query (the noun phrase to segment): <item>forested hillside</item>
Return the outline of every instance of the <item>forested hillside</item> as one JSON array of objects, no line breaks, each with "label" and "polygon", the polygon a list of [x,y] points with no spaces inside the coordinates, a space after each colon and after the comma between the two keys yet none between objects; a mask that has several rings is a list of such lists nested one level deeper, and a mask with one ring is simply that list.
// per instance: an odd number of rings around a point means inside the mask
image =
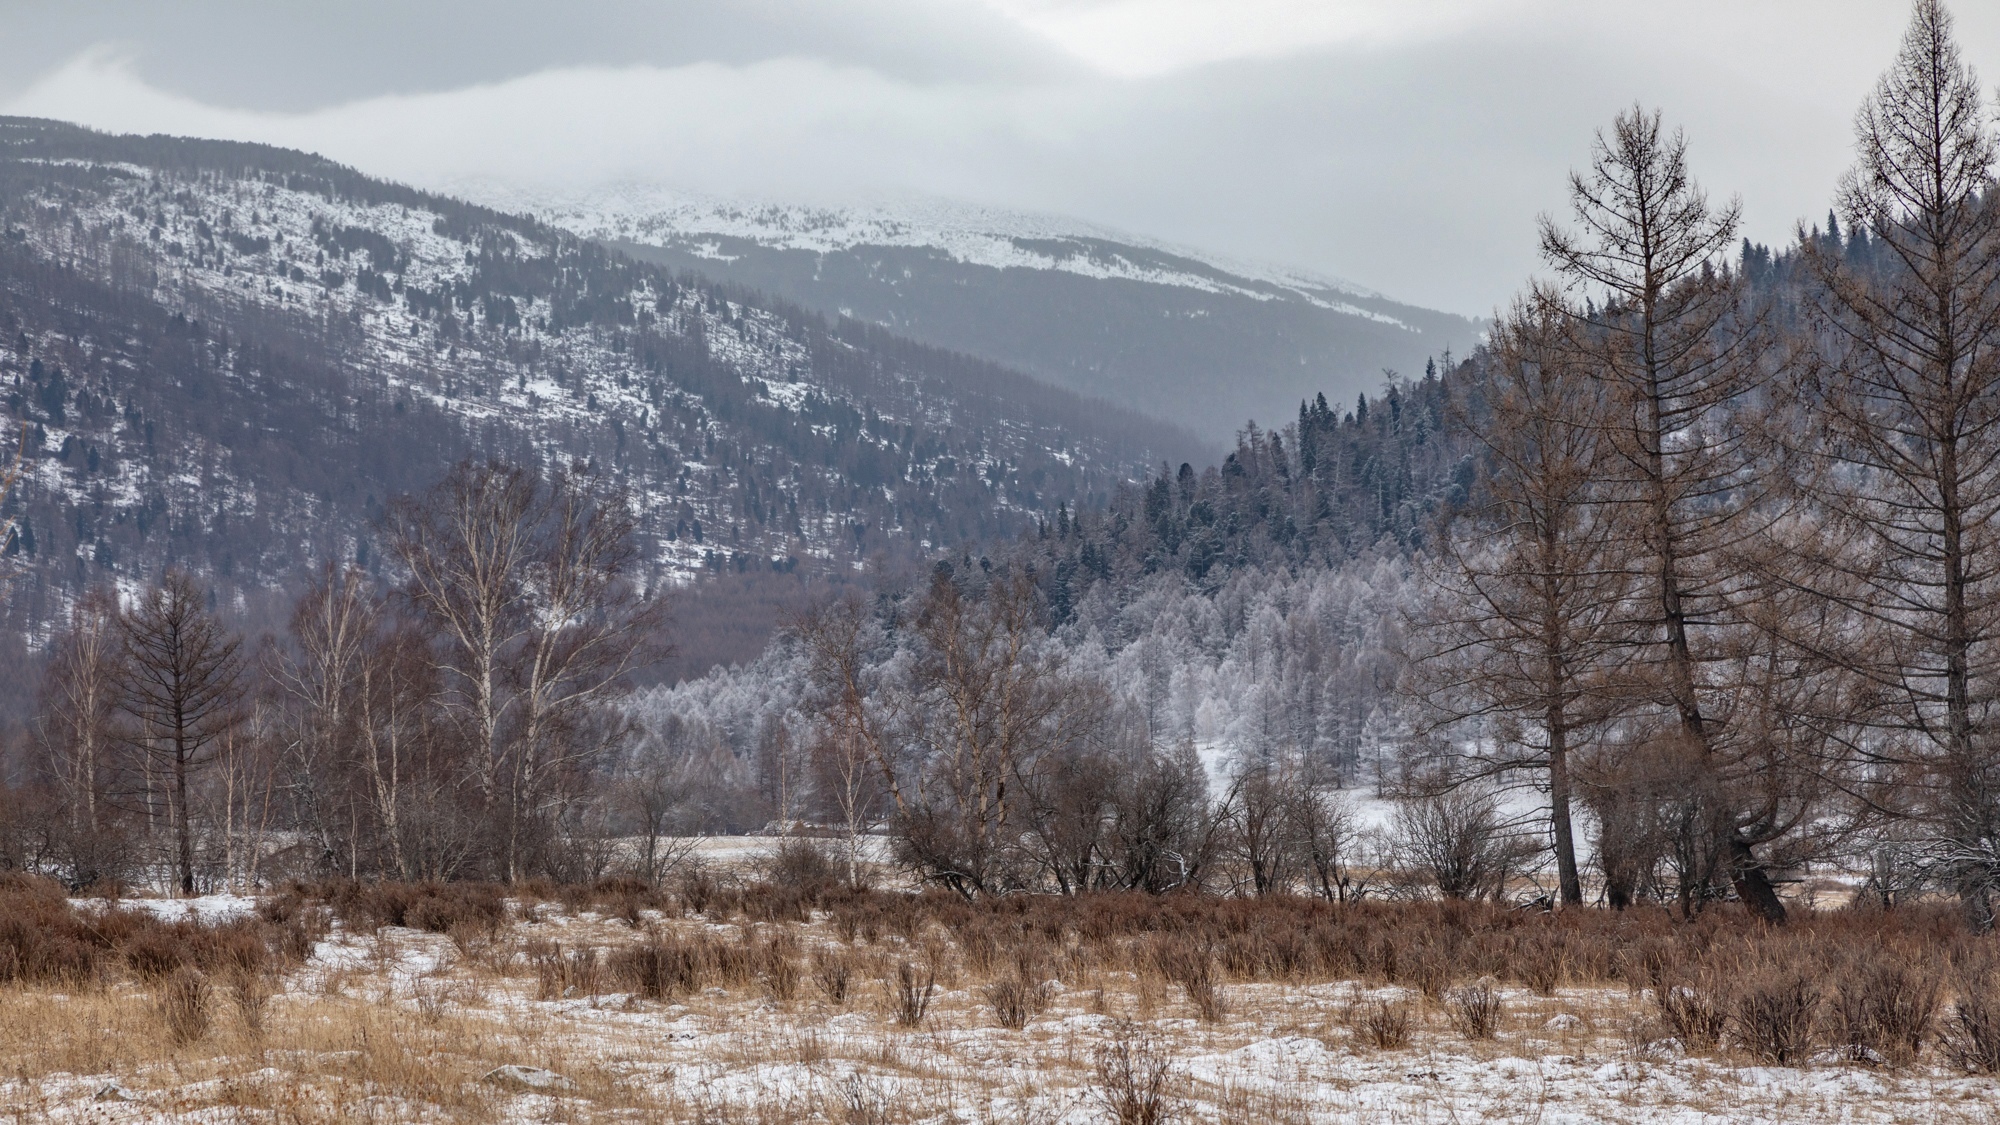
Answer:
[{"label": "forested hillside", "polygon": [[522,210],[640,257],[774,294],[823,313],[864,319],[915,339],[994,360],[1064,387],[1183,425],[1211,442],[1223,442],[1249,418],[1267,423],[1318,392],[1340,400],[1377,389],[1386,370],[1413,377],[1428,357],[1473,347],[1482,326],[1472,318],[1412,306],[1344,282],[1299,271],[1224,262],[1074,221],[916,202],[892,208],[824,208],[701,201],[638,188],[547,194],[525,193],[490,184],[467,184],[471,197]]},{"label": "forested hillside", "polygon": [[84,588],[100,582],[132,589],[174,564],[201,574],[220,600],[258,614],[262,590],[283,587],[326,559],[380,567],[373,523],[391,496],[420,489],[465,456],[552,467],[580,465],[627,490],[638,508],[642,582],[659,588],[703,576],[851,572],[868,561],[1005,536],[1065,506],[1094,506],[1163,457],[1190,456],[1200,445],[1180,432],[984,363],[638,262],[548,227],[370,179],[317,158],[256,145],[103,135],[52,122],[11,119],[0,124],[0,386],[6,418],[25,427],[25,475],[7,502],[5,644],[39,643]]}]

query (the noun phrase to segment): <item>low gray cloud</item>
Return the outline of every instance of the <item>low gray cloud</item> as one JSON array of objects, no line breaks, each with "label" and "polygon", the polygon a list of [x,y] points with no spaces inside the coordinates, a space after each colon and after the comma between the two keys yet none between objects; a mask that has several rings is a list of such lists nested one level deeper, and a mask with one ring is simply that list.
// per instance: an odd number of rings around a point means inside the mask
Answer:
[{"label": "low gray cloud", "polygon": [[[1893,51],[1904,13],[1898,4],[1776,2],[1751,7],[1692,0],[1672,13],[1553,0],[1460,0],[1405,9],[1345,0],[1348,24],[1290,0],[1244,0],[1259,22],[1220,36],[1208,0],[710,0],[666,4],[605,0],[568,4],[122,4],[88,1],[12,12],[0,40],[7,111],[61,117],[107,128],[237,137],[311,148],[376,173],[434,186],[478,176],[552,187],[637,179],[700,192],[824,203],[918,195],[1061,213],[1213,250],[1324,269],[1406,299],[1474,314],[1492,309],[1534,269],[1533,217],[1562,207],[1564,170],[1585,160],[1591,130],[1633,101],[1659,105],[1690,130],[1696,167],[1716,195],[1743,194],[1751,236],[1781,242],[1796,221],[1822,215],[1847,155],[1851,113]],[[2000,67],[2000,13],[1962,12],[1968,54]]]}]

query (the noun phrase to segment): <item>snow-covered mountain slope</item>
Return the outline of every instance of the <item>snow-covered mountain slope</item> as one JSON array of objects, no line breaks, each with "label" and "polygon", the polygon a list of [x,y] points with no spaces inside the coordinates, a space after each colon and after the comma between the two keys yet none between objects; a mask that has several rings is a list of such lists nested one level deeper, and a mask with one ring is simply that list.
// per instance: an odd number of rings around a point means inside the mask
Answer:
[{"label": "snow-covered mountain slope", "polygon": [[218,142],[105,136],[50,122],[0,118],[0,379],[6,418],[29,429],[27,476],[7,509],[22,520],[5,550],[0,590],[11,630],[43,629],[84,583],[142,581],[167,564],[191,565],[246,600],[326,559],[380,564],[370,521],[390,495],[420,489],[465,455],[591,467],[626,488],[641,515],[646,580],[670,584],[713,573],[851,571],[882,555],[909,557],[1008,533],[1065,504],[1090,503],[1167,457],[1200,456],[1189,435],[978,360],[911,343],[864,323],[839,324],[736,288],[680,278],[554,228],[377,181],[302,153]]},{"label": "snow-covered mountain slope", "polygon": [[1303,271],[1242,263],[1071,220],[934,201],[840,208],[719,200],[630,184],[570,192],[534,191],[488,181],[470,181],[452,190],[676,267],[765,289],[826,313],[867,319],[933,344],[968,351],[1194,428],[1219,441],[1252,416],[1269,424],[1295,413],[1300,401],[1324,392],[1337,401],[1380,386],[1385,368],[1415,375],[1432,355],[1470,349],[1480,328],[1473,320],[1405,305],[1348,282]]}]

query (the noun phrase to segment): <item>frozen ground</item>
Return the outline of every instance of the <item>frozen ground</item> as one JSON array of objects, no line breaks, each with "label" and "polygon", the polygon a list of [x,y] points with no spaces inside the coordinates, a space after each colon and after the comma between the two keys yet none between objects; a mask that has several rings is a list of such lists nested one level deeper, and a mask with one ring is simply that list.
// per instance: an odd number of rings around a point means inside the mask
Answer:
[{"label": "frozen ground", "polygon": [[[129,987],[93,997],[0,988],[0,1023],[34,1036],[13,1046],[0,1090],[0,1108],[14,1121],[452,1120],[917,1123],[1067,1125],[1110,1121],[1099,1052],[1124,1038],[1165,1062],[1167,1106],[1182,1123],[1509,1122],[1968,1122],[2000,1120],[2000,1084],[1925,1066],[1900,1070],[1823,1060],[1820,1065],[1769,1068],[1726,1053],[1695,1057],[1630,1029],[1648,1004],[1622,989],[1503,990],[1505,1013],[1497,1039],[1469,1043],[1416,994],[1355,983],[1225,985],[1225,1018],[1202,1023],[1175,986],[1066,955],[1049,968],[1049,1006],[1019,1031],[999,1027],[979,977],[941,932],[846,941],[825,922],[790,929],[808,966],[815,950],[840,950],[857,967],[850,995],[834,1003],[806,973],[786,1000],[771,979],[743,980],[656,1002],[620,991],[608,971],[578,969],[551,987],[530,961],[629,945],[654,928],[748,946],[769,940],[776,928],[643,915],[638,925],[541,903],[489,939],[464,940],[397,928],[366,936],[335,931],[283,983],[256,1036],[223,1008],[208,1039],[182,1049],[163,1048],[148,997]],[[938,966],[937,999],[917,1028],[892,1021],[888,979],[905,959]],[[1376,1050],[1355,1027],[1375,1000],[1409,1005],[1415,1028],[1407,1048]],[[200,908],[221,915],[245,902],[212,895]]]}]

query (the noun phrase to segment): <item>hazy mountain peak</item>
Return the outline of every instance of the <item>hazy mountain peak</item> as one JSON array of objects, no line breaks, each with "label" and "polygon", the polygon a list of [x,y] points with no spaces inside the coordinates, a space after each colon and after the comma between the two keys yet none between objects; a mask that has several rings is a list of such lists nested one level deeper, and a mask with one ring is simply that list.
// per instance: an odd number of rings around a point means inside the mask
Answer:
[{"label": "hazy mountain peak", "polygon": [[990,358],[1224,440],[1248,419],[1283,419],[1318,392],[1341,398],[1378,388],[1386,371],[1418,372],[1432,354],[1466,350],[1477,339],[1477,322],[1403,304],[1354,283],[1304,269],[1248,263],[1075,219],[930,198],[834,205],[706,196],[647,183],[612,183],[584,189],[533,189],[488,180],[455,183],[453,192],[505,211],[519,212],[664,264],[766,290],[827,314],[871,321],[926,342]]}]

